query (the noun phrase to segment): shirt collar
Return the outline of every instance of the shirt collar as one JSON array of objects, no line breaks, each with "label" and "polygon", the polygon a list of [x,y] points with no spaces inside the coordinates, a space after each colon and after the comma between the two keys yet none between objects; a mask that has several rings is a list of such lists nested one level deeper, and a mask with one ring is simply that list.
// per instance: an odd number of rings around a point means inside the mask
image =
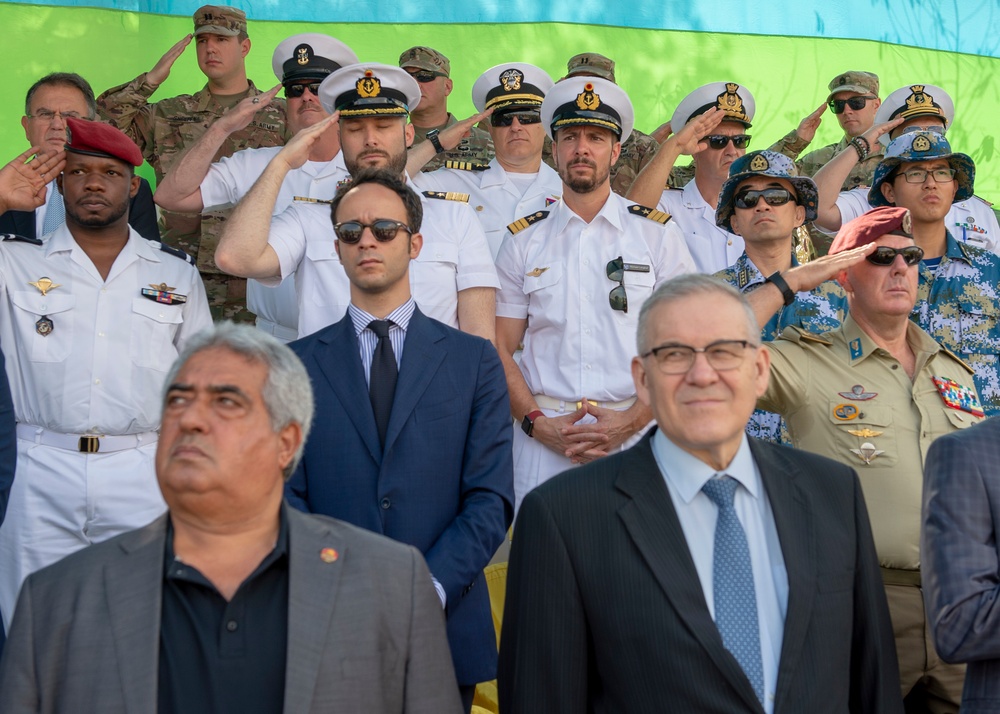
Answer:
[{"label": "shirt collar", "polygon": [[[881,349],[874,341],[858,324],[849,312],[842,323],[842,330],[848,346],[848,363],[853,367]],[[941,349],[939,344],[929,335],[917,325],[911,321],[907,319],[906,332],[906,342],[915,355],[917,364],[922,364]]]},{"label": "shirt collar", "polygon": [[[588,225],[593,225],[602,219],[610,224],[618,231],[623,231],[622,211],[619,202],[625,201],[612,191],[598,213]],[[553,227],[556,232],[561,232],[565,230],[571,221],[583,222],[582,218],[566,205],[564,192],[562,199],[552,206],[556,207],[554,215],[549,219],[553,221]]]},{"label": "shirt collar", "polygon": [[[415,308],[415,304],[412,297],[394,310],[384,318],[399,327],[405,332],[412,317]],[[348,312],[351,318],[356,334],[359,335],[374,320],[380,319],[356,306],[351,302],[348,307]]]},{"label": "shirt collar", "polygon": [[755,499],[761,497],[762,487],[759,472],[754,461],[745,432],[741,434],[741,441],[737,451],[730,464],[723,471],[718,471],[672,442],[661,429],[657,429],[653,437],[653,450],[665,478],[675,489],[685,503],[690,504],[709,480],[718,474],[726,474],[738,481]]}]

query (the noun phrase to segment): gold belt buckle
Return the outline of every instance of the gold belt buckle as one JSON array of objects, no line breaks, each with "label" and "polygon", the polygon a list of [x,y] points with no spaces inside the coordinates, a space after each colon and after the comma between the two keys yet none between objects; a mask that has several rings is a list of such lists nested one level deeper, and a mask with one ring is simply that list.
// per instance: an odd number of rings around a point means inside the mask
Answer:
[{"label": "gold belt buckle", "polygon": [[98,453],[100,444],[99,437],[95,435],[83,435],[79,438],[78,451],[84,453]]},{"label": "gold belt buckle", "polygon": [[590,404],[596,407],[598,405],[597,401],[588,399],[586,400],[582,400],[575,402],[576,410],[580,409],[585,401]]}]

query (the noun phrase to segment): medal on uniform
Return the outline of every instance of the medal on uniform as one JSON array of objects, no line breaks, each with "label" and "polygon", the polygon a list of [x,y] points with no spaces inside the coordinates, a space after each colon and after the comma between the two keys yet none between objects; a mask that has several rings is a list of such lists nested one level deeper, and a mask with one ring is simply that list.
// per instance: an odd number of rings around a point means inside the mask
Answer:
[{"label": "medal on uniform", "polygon": [[857,449],[851,449],[851,451],[861,459],[866,465],[870,465],[873,460],[884,453],[884,450],[877,449],[871,442],[865,442]]},{"label": "medal on uniform", "polygon": [[149,288],[142,288],[141,291],[142,296],[157,302],[170,305],[186,303],[187,298],[185,295],[181,295],[173,292],[176,288],[165,283],[158,284],[149,284]]},{"label": "medal on uniform", "polygon": [[858,417],[858,409],[854,405],[848,404],[839,404],[834,407],[833,412],[834,418],[840,421],[847,421],[852,420]]},{"label": "medal on uniform", "polygon": [[[54,329],[54,323],[47,315],[43,314],[35,323],[36,333],[44,337],[50,336]],[[55,283],[48,277],[42,277],[33,282],[29,281],[28,284],[36,288],[44,298],[49,291],[62,286]]]},{"label": "medal on uniform", "polygon": [[872,399],[879,394],[876,392],[866,392],[862,385],[854,385],[849,392],[837,392],[842,398],[860,401],[866,401]]},{"label": "medal on uniform", "polygon": [[37,334],[46,337],[51,334],[54,328],[54,323],[47,315],[43,315],[35,324]]},{"label": "medal on uniform", "polygon": [[38,289],[42,296],[45,297],[48,291],[53,290],[62,286],[59,284],[55,284],[49,277],[42,277],[34,282],[28,282],[28,284]]},{"label": "medal on uniform", "polygon": [[952,409],[968,412],[974,416],[983,417],[984,412],[975,389],[961,385],[954,380],[944,377],[931,376],[933,381],[946,406]]}]

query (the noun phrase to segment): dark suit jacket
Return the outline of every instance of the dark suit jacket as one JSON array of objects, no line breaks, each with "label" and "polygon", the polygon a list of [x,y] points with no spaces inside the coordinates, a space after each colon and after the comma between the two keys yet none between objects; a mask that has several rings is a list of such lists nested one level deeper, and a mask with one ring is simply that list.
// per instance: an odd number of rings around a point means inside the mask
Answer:
[{"label": "dark suit jacket", "polygon": [[380,444],[361,361],[358,341],[350,316],[290,345],[304,361],[315,393],[316,413],[302,462],[285,490],[290,503],[303,509],[329,515],[417,547],[446,592],[448,634],[459,684],[466,685],[495,678],[496,640],[483,571],[503,539],[512,518],[512,428],[505,377],[497,353],[488,341],[460,332],[424,316],[417,309],[408,326],[384,452]]},{"label": "dark suit jacket", "polygon": [[[140,177],[140,186],[137,195],[130,200],[129,213],[129,223],[140,235],[150,240],[161,241],[157,220],[157,216],[150,186],[147,180]],[[20,211],[12,210],[0,215],[0,234],[15,234],[30,238],[37,238],[34,211]]]},{"label": "dark suit jacket", "polygon": [[[693,712],[726,714],[763,711],[741,667],[725,647],[708,609],[687,542],[650,445],[651,433],[633,448],[563,474],[531,491],[523,502],[514,531],[500,650],[499,693],[502,714]],[[819,714],[823,712],[902,712],[894,642],[881,578],[858,478],[850,468],[822,457],[750,439],[751,447],[770,501],[788,575],[789,592],[775,703],[776,714]]]},{"label": "dark suit jacket", "polygon": [[[458,692],[449,658],[440,607],[423,560],[415,550],[331,519],[308,516],[287,508],[290,552],[288,629],[284,714],[340,712],[459,714]],[[149,525],[78,552],[30,576],[22,587],[5,657],[0,664],[0,710],[6,714],[46,713],[148,714],[156,711],[160,625],[166,525],[165,515]],[[329,564],[318,557],[323,548],[335,548],[339,557]]]},{"label": "dark suit jacket", "polygon": [[992,417],[972,427],[940,437],[931,446],[925,463],[924,516],[921,545],[923,592],[936,649],[945,662],[968,662],[961,707],[962,714],[1000,714],[1000,417]]}]

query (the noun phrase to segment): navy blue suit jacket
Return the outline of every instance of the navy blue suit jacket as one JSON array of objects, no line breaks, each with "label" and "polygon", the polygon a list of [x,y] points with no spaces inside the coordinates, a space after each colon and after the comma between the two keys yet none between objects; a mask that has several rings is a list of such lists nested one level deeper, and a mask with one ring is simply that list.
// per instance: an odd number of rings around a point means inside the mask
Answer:
[{"label": "navy blue suit jacket", "polygon": [[286,486],[288,501],[300,509],[338,518],[419,548],[433,576],[442,584],[447,596],[447,629],[458,682],[466,685],[495,678],[497,651],[488,593],[483,571],[505,536],[513,515],[512,454],[512,427],[505,376],[495,348],[487,341],[455,330],[414,311],[407,331],[384,452],[380,444],[361,361],[359,344],[350,316],[290,345],[306,365],[315,394],[316,413],[302,462]]}]

